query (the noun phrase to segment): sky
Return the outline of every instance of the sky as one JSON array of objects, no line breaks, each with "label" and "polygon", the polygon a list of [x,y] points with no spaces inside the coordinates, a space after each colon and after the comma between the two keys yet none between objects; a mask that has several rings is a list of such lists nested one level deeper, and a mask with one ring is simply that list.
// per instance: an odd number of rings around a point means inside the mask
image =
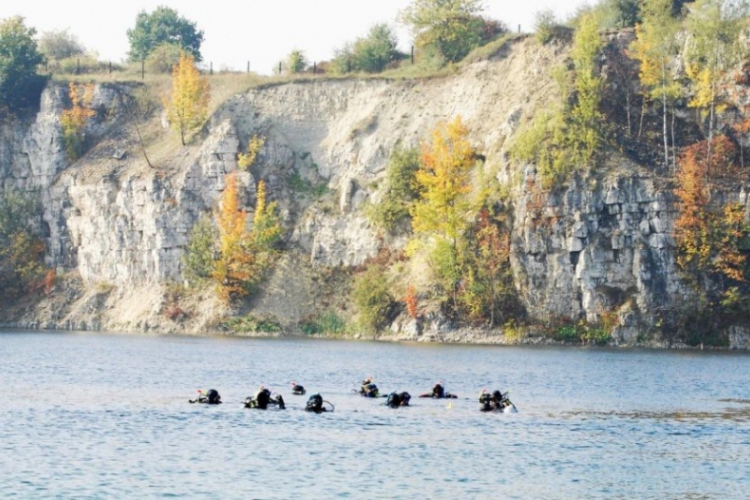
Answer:
[{"label": "sky", "polygon": [[[212,63],[215,70],[222,69],[245,70],[249,60],[252,71],[267,75],[291,50],[302,50],[310,62],[331,59],[335,49],[367,33],[372,25],[385,22],[397,29],[401,49],[407,52],[411,44],[409,32],[396,22],[398,13],[410,4],[412,0],[0,0],[0,20],[19,14],[26,18],[26,24],[39,32],[67,29],[89,50],[98,54],[100,59],[118,62],[125,60],[129,49],[126,31],[134,26],[137,13],[144,10],[150,12],[160,5],[171,6],[205,32],[201,50],[205,64]],[[485,0],[485,15],[504,22],[515,31],[520,23],[523,31],[531,31],[535,12],[551,8],[562,20],[573,13],[585,0]]]}]

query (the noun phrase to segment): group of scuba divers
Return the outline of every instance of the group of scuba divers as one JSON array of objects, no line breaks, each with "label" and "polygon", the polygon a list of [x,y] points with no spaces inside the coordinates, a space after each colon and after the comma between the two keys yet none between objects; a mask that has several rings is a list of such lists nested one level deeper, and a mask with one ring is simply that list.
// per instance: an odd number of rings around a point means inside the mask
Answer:
[{"label": "group of scuba divers", "polygon": [[[361,384],[359,389],[352,390],[361,396],[369,398],[385,398],[384,405],[393,408],[408,406],[412,396],[407,392],[392,392],[387,395],[381,395],[379,390],[372,377],[368,377]],[[517,413],[517,409],[510,400],[508,391],[504,394],[498,390],[490,392],[483,388],[478,398],[481,412]],[[265,410],[270,407],[282,410],[286,409],[286,404],[281,394],[273,393],[262,384],[254,395],[245,399],[244,408]],[[315,413],[333,412],[335,408],[333,404],[323,399],[321,395],[317,393],[309,397],[304,410]],[[188,402],[214,405],[222,403],[219,393],[214,388],[207,391],[199,390],[198,398]],[[447,392],[441,382],[437,382],[429,393],[419,394],[419,398],[445,399],[457,399],[457,395]],[[292,395],[306,395],[306,388],[292,381]]]}]

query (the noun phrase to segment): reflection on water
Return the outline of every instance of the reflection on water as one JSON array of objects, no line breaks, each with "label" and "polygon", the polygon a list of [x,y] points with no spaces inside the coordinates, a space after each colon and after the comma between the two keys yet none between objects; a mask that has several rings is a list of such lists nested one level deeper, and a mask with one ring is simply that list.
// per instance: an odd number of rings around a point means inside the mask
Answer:
[{"label": "reflection on water", "polygon": [[[746,498],[750,482],[750,403],[746,373],[749,356],[733,353],[691,353],[471,346],[403,345],[360,342],[46,334],[0,334],[0,383],[7,393],[0,415],[0,488],[3,498],[153,498],[158,497],[257,498]],[[358,382],[372,373],[382,391],[426,392],[440,379],[459,399],[449,401],[412,398],[412,407],[393,410],[351,393]],[[510,390],[519,414],[480,414],[476,398],[481,388]],[[261,384],[284,394],[288,411],[244,410],[241,402]],[[299,381],[310,393],[319,392],[336,406],[336,412],[316,415],[302,411],[307,397],[290,395],[290,381]],[[213,407],[187,404],[197,388],[218,388],[225,404]]]},{"label": "reflection on water", "polygon": [[[729,407],[719,411],[649,411],[643,412],[639,411],[623,412],[612,411],[606,412],[593,412],[579,411],[565,412],[560,416],[564,418],[597,418],[602,419],[616,417],[616,418],[633,419],[677,420],[703,420],[707,421],[717,419],[721,419],[732,420],[738,422],[750,422],[750,406],[735,408]],[[718,400],[721,402],[727,402],[727,400]]]}]

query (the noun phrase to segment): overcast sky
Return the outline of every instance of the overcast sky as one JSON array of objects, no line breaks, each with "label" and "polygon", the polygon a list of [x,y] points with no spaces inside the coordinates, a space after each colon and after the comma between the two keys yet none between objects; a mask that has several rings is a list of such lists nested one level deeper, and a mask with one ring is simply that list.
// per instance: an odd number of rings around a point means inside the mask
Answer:
[{"label": "overcast sky", "polygon": [[[205,63],[212,62],[214,69],[226,68],[244,70],[249,60],[253,71],[268,74],[277,62],[295,48],[303,50],[310,61],[329,60],[334,49],[366,33],[373,24],[384,22],[394,25],[398,30],[401,48],[406,51],[411,43],[408,33],[396,24],[397,13],[407,6],[412,0],[0,0],[0,20],[15,15],[25,16],[27,25],[35,27],[39,33],[55,29],[69,29],[88,49],[97,53],[101,59],[118,62],[125,59],[129,48],[126,33],[134,24],[137,13],[142,10],[150,12],[160,5],[172,6],[183,16],[194,22],[206,34],[202,50]],[[535,12],[551,7],[563,19],[573,12],[584,0],[485,0],[486,15],[503,21],[515,30],[520,23],[524,31],[531,31]]]}]

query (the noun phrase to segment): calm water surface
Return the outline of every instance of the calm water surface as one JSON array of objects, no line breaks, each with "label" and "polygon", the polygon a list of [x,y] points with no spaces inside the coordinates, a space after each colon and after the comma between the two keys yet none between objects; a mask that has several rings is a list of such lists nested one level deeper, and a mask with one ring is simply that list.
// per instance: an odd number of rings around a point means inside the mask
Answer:
[{"label": "calm water surface", "polygon": [[[136,498],[186,497],[207,498],[659,498],[747,498],[750,494],[750,356],[739,353],[672,352],[438,345],[412,345],[359,342],[173,337],[0,332],[0,384],[7,395],[0,411],[0,498]],[[413,399],[413,407],[393,410],[352,394],[352,388],[367,375],[374,375],[382,391],[406,390],[415,396],[439,380],[462,398],[451,402]],[[482,387],[507,389],[521,413],[510,415],[480,414],[475,397]],[[286,395],[288,411],[242,410],[240,402],[262,383]],[[335,413],[315,415],[301,411],[307,397],[293,397],[287,389],[293,379],[335,404]],[[215,407],[187,404],[197,388],[217,388],[226,404]]]}]

